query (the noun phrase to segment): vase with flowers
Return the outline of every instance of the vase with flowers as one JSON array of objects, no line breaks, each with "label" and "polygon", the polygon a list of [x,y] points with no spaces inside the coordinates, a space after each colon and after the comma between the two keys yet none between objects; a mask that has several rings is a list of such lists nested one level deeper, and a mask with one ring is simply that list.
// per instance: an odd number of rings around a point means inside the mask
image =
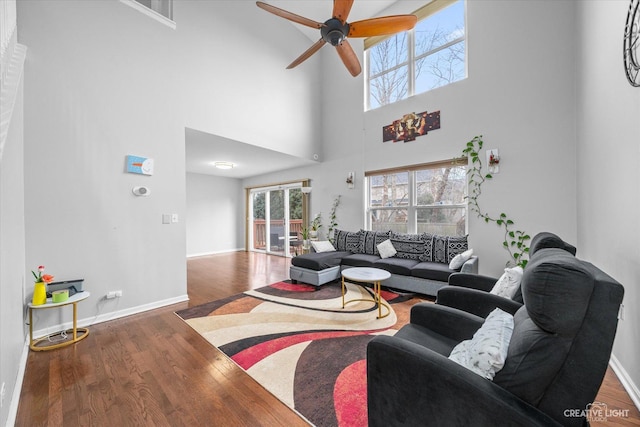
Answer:
[{"label": "vase with flowers", "polygon": [[42,305],[46,303],[46,284],[50,284],[55,277],[49,274],[43,274],[45,267],[42,265],[38,267],[37,272],[31,271],[35,279],[34,291],[32,301],[32,305]]}]

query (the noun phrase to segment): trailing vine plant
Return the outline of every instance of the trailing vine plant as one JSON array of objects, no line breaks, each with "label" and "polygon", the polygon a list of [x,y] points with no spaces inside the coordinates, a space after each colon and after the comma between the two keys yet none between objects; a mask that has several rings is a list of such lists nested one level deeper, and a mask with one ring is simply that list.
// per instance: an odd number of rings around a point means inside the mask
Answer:
[{"label": "trailing vine plant", "polygon": [[338,195],[334,200],[329,216],[329,223],[327,233],[328,240],[332,243],[334,242],[334,237],[332,233],[335,228],[337,227],[337,223],[336,210],[340,203],[341,195]]},{"label": "trailing vine plant", "polygon": [[500,213],[498,217],[494,217],[482,211],[478,201],[482,192],[482,186],[487,180],[491,180],[493,177],[490,173],[484,174],[482,170],[482,162],[480,157],[480,153],[483,145],[482,134],[475,137],[467,143],[465,148],[462,153],[464,158],[470,159],[468,174],[469,195],[466,196],[470,210],[474,212],[487,223],[494,223],[503,229],[504,233],[503,247],[507,250],[511,258],[508,264],[513,264],[518,265],[524,268],[529,261],[523,257],[529,252],[528,242],[531,236],[521,230],[515,229],[515,222],[504,213]]}]

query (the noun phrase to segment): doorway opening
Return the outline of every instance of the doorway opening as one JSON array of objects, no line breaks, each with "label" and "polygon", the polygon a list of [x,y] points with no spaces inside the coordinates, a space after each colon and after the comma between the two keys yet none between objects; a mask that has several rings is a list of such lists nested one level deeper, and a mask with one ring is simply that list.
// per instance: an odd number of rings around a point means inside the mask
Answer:
[{"label": "doorway opening", "polygon": [[295,256],[302,253],[303,243],[302,229],[307,227],[308,194],[303,193],[302,188],[308,186],[308,180],[265,187],[247,188],[247,241],[249,250],[287,257]]}]

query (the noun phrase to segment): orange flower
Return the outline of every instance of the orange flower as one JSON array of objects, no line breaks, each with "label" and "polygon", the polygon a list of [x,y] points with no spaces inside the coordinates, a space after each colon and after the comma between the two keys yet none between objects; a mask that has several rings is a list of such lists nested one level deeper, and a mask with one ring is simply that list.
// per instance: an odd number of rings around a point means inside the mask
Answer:
[{"label": "orange flower", "polygon": [[45,267],[41,264],[38,268],[38,273],[32,271],[32,273],[34,277],[36,283],[41,282],[49,283],[53,280],[54,276],[52,275],[46,274],[42,274],[44,271]]}]

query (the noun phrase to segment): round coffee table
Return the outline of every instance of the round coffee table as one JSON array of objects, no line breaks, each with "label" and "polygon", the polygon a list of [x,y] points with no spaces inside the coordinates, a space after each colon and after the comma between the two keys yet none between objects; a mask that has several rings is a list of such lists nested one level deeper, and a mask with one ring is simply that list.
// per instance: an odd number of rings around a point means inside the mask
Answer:
[{"label": "round coffee table", "polygon": [[[346,269],[341,272],[342,276],[342,307],[344,308],[346,304],[358,301],[373,302],[378,308],[378,319],[388,316],[390,313],[390,308],[388,304],[382,301],[380,294],[381,290],[381,282],[389,278],[391,275],[388,271],[380,269],[367,267],[355,267]],[[353,299],[345,302],[345,279],[351,281],[373,284],[373,299]],[[384,305],[388,312],[383,316],[381,309]]]}]

